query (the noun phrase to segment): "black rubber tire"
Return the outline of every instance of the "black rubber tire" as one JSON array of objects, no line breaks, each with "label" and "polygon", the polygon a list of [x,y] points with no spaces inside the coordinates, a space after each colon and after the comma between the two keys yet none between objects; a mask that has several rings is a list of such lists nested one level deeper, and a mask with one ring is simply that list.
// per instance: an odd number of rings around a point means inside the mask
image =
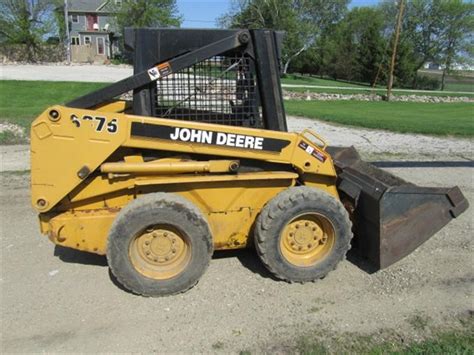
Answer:
[{"label": "black rubber tire", "polygon": [[[129,290],[140,295],[153,297],[171,295],[183,292],[193,287],[199,280],[209,265],[213,251],[212,240],[208,224],[199,209],[186,199],[178,195],[169,193],[152,193],[138,198],[130,203],[119,212],[111,228],[108,239],[107,256],[109,267],[119,283]],[[191,247],[191,259],[185,269],[179,275],[167,280],[156,280],[145,276],[135,269],[129,257],[129,245],[135,237],[148,227],[157,224],[171,225],[182,233],[186,235]]]},{"label": "black rubber tire", "polygon": [[[339,262],[344,259],[347,252],[350,248],[350,242],[352,238],[351,223],[349,216],[341,202],[324,191],[304,186],[290,188],[280,193],[265,205],[256,221],[255,230],[255,246],[258,254],[268,270],[278,278],[290,282],[306,282],[318,280],[326,276],[330,271],[334,270]],[[317,212],[330,220],[334,228],[335,236],[334,246],[326,257],[314,265],[307,267],[297,266],[288,262],[280,250],[280,240],[283,229],[294,217],[306,212]]]}]

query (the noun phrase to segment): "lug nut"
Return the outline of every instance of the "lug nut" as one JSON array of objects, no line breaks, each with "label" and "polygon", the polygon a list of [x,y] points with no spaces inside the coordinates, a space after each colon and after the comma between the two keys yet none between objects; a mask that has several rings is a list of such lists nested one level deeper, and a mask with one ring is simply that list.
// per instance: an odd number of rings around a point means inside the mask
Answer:
[{"label": "lug nut", "polygon": [[164,232],[163,236],[166,237],[168,236],[168,233],[166,232]]}]

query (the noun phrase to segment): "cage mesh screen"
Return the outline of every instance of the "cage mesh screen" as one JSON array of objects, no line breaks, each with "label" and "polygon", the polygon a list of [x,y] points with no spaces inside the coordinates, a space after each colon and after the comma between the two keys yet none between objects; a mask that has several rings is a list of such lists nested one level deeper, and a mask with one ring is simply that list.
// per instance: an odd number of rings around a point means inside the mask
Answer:
[{"label": "cage mesh screen", "polygon": [[252,60],[248,57],[242,55],[233,57],[223,56],[216,56],[175,73],[157,81],[157,86],[155,104],[155,116],[159,117],[183,120],[213,123],[238,126],[263,127],[257,96],[256,80]]}]

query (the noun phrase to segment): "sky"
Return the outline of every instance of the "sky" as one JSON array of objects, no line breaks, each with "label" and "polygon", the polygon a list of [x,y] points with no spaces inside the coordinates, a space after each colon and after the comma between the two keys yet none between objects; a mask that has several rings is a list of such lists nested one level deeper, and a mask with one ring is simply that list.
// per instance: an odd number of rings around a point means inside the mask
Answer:
[{"label": "sky", "polygon": [[[181,27],[186,28],[212,28],[216,27],[216,19],[223,14],[229,11],[231,7],[231,0],[177,0],[178,9],[184,20]],[[379,0],[352,0],[350,7],[359,6],[368,6],[377,4]]]}]

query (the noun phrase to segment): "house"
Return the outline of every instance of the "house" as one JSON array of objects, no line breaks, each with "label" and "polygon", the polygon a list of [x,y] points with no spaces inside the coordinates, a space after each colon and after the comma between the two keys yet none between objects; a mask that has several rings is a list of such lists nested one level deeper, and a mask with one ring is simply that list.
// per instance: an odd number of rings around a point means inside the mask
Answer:
[{"label": "house", "polygon": [[119,39],[120,41],[120,34],[116,28],[115,13],[117,8],[122,5],[122,0],[67,0],[71,48],[71,57],[74,62],[102,62],[108,59],[112,58],[120,52]]}]

